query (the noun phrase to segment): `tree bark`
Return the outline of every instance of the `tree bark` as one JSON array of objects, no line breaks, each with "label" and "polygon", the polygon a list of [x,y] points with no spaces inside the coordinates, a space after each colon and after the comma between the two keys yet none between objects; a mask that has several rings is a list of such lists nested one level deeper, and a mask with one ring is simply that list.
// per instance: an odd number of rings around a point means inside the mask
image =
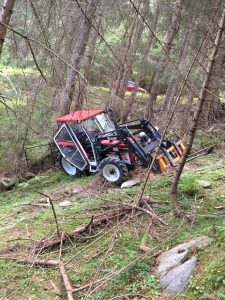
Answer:
[{"label": "tree bark", "polygon": [[212,74],[208,87],[210,89],[208,89],[205,102],[203,106],[203,112],[200,117],[199,123],[202,127],[207,128],[209,127],[210,123],[211,120],[216,118],[216,117],[222,109],[220,99],[220,90],[222,82],[222,72],[225,58],[225,54],[223,49],[220,54],[215,58],[215,62],[213,67]]},{"label": "tree bark", "polygon": [[[2,9],[0,17],[0,22],[4,23],[5,25],[9,25],[10,19],[13,12],[13,8],[14,6],[15,0],[6,0],[3,2]],[[4,43],[7,30],[7,27],[0,24],[0,56],[2,52],[2,48]]]},{"label": "tree bark", "polygon": [[[127,81],[125,84],[125,81],[124,74],[127,74],[127,66],[129,58],[128,58],[130,51],[133,36],[135,28],[137,21],[137,17],[134,13],[130,12],[129,16],[126,21],[125,26],[123,37],[121,40],[122,41],[118,50],[122,63],[117,74],[116,75],[116,86],[112,88],[110,100],[110,104],[109,105],[114,112],[116,117],[119,119],[121,114],[121,108],[123,104],[123,100],[125,96],[125,89],[127,85]],[[140,3],[139,1],[139,5],[140,7]]]},{"label": "tree bark", "polygon": [[[185,109],[186,113],[181,115],[181,120],[179,120],[180,128],[180,134],[184,136],[183,139],[184,143],[186,143],[187,136],[187,132],[191,123],[193,116],[194,107],[193,102],[195,96],[196,98],[198,94],[202,87],[204,76],[204,70],[207,66],[207,60],[206,58],[208,57],[209,49],[211,49],[212,45],[211,35],[213,35],[213,26],[210,25],[207,35],[203,42],[201,49],[201,50],[198,54],[196,66],[193,73],[190,84],[190,90],[188,91],[187,98],[187,103]],[[199,36],[195,36],[198,38],[199,40]],[[207,24],[204,25],[207,26]]]},{"label": "tree bark", "polygon": [[[194,25],[193,27],[195,20],[196,16],[197,15],[193,14],[192,18],[185,31],[183,35],[183,37],[180,43],[177,58],[175,64],[179,67],[184,64],[184,60],[186,59],[187,50],[190,43],[191,37],[193,31]],[[169,84],[167,88],[166,94],[165,98],[164,109],[169,110],[172,104],[172,102],[176,94],[177,90],[178,82],[177,78],[173,78]]]},{"label": "tree bark", "polygon": [[154,77],[153,82],[150,93],[149,100],[147,104],[146,109],[147,114],[149,117],[153,117],[153,106],[155,101],[156,101],[159,91],[159,87],[158,83],[159,81],[162,77],[166,68],[168,61],[168,59],[172,45],[172,43],[175,37],[179,27],[181,15],[182,5],[182,0],[178,0],[175,4],[172,20],[171,24],[164,37],[163,42],[164,47],[163,52],[162,59],[158,69]]},{"label": "tree bark", "polygon": [[85,99],[86,93],[87,84],[88,78],[90,71],[95,52],[95,49],[98,36],[98,32],[100,28],[101,22],[101,18],[102,16],[100,12],[96,13],[95,28],[98,30],[93,29],[90,35],[89,45],[86,56],[84,61],[83,72],[83,78],[80,78],[79,92],[78,93],[77,99],[77,103],[79,103],[79,107],[82,108]]},{"label": "tree bark", "polygon": [[[59,107],[59,114],[62,115],[69,113],[72,104],[76,86],[78,78],[78,72],[80,68],[80,64],[82,60],[88,41],[94,15],[96,10],[97,5],[100,0],[89,0],[88,3],[87,8],[85,12],[84,20],[81,26],[78,38],[77,38],[73,52],[72,59],[72,63],[73,69],[71,68],[68,73],[65,87],[61,94],[61,99]],[[75,109],[79,109],[79,104],[75,103]]]},{"label": "tree bark", "polygon": [[[135,30],[137,27],[138,19],[136,15],[131,15],[129,21],[127,24],[127,28],[124,35],[126,36],[125,43],[122,47],[120,47],[125,49],[123,59],[123,64],[120,69],[119,72],[117,80],[118,82],[117,86],[115,90],[115,95],[119,97],[122,101],[124,99],[125,93],[125,89],[127,85],[126,78],[130,76],[131,70],[130,71],[131,65],[131,60],[130,56],[132,55],[132,40],[135,34]],[[139,2],[139,6],[140,8],[140,4]]]},{"label": "tree bark", "polygon": [[[123,108],[121,114],[120,119],[122,123],[126,121],[130,113],[134,103],[135,103],[137,91],[133,89],[132,93],[126,102],[123,103]],[[135,85],[138,86],[142,77],[142,72],[145,62],[146,62],[146,58],[153,43],[154,39],[154,35],[150,32],[148,43],[143,56],[141,62],[139,66],[139,71],[138,76],[136,81],[135,79]],[[160,1],[158,1],[157,4],[155,11],[153,23],[152,28],[153,32],[155,32],[157,27],[160,11]],[[137,38],[142,34],[144,29],[144,25],[143,23],[139,23],[139,29],[137,29],[136,36],[137,37],[135,42],[134,43],[134,44],[138,45],[138,40]],[[148,12],[145,8],[144,11],[143,16],[147,15]],[[137,45],[136,48],[137,50]]]},{"label": "tree bark", "polygon": [[215,39],[214,44],[213,50],[207,68],[203,85],[199,97],[199,104],[197,109],[194,115],[194,117],[187,136],[187,142],[185,150],[177,169],[174,177],[171,189],[171,195],[172,193],[175,209],[177,208],[177,188],[180,176],[181,176],[187,158],[190,153],[193,143],[199,119],[205,102],[207,98],[208,91],[210,88],[210,81],[213,74],[212,74],[215,63],[215,59],[217,55],[221,42],[224,30],[225,30],[225,9],[224,7],[220,22],[218,31]]}]

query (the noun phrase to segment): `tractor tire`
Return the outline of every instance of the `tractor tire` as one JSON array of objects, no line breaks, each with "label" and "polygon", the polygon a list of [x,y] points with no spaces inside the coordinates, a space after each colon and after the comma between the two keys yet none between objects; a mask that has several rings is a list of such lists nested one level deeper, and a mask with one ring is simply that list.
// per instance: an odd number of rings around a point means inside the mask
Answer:
[{"label": "tractor tire", "polygon": [[68,161],[60,154],[59,158],[59,162],[62,169],[65,173],[71,177],[76,178],[74,177],[79,177],[81,175],[81,171],[76,167],[73,165]]},{"label": "tractor tire", "polygon": [[128,169],[125,163],[121,160],[117,158],[113,157],[107,157],[101,161],[98,167],[100,174],[106,181],[113,183],[117,185],[121,184],[123,182],[127,179],[128,173]]}]

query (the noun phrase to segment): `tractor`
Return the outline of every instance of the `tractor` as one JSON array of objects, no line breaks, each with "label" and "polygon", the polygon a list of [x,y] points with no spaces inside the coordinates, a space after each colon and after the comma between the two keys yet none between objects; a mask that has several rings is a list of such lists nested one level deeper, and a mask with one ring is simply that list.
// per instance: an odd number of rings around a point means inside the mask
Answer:
[{"label": "tractor", "polygon": [[[119,185],[127,179],[129,169],[134,169],[136,165],[141,165],[147,168],[151,165],[152,155],[159,144],[162,136],[158,129],[147,119],[143,117],[137,120],[131,121],[125,124],[118,124],[114,114],[111,110],[99,110],[86,110],[76,111],[64,116],[58,117],[56,120],[59,126],[57,133],[53,137],[55,143],[59,151],[59,162],[64,172],[73,177],[87,173],[94,173],[99,172],[104,179],[114,184]],[[184,151],[184,147],[182,142],[174,142],[164,137],[160,149],[160,153],[157,158],[153,167],[154,172],[163,172],[170,167],[174,167]]]}]

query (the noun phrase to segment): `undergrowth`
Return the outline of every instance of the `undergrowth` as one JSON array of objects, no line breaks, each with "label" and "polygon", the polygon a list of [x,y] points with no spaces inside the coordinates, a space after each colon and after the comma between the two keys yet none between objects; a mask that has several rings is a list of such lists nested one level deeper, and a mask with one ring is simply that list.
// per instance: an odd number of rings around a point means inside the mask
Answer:
[{"label": "undergrowth", "polygon": [[[193,221],[183,220],[173,217],[170,193],[171,177],[157,176],[148,183],[145,194],[157,202],[152,208],[169,224],[165,228],[154,222],[149,235],[146,240],[146,246],[152,250],[156,248],[166,250],[195,236],[204,235],[210,236],[214,240],[208,247],[198,252],[198,262],[185,298],[181,295],[176,299],[206,299],[207,295],[215,295],[217,300],[224,299],[224,258],[225,232],[224,215],[214,207],[225,205],[224,180],[224,169],[220,167],[221,161],[216,155],[213,163],[209,156],[198,159],[197,164],[190,164],[182,176],[179,186],[179,201],[182,207],[191,217]],[[109,188],[108,192],[104,192],[97,197],[91,191],[90,195],[83,196],[79,194],[69,195],[68,190],[81,186],[87,191],[92,188],[91,182],[97,182],[95,177],[82,177],[74,181],[59,171],[42,173],[30,180],[19,184],[13,189],[0,194],[0,251],[11,248],[11,253],[21,253],[33,244],[29,241],[23,240],[14,241],[23,238],[42,239],[55,233],[55,224],[51,207],[33,207],[31,203],[38,203],[44,198],[37,191],[50,194],[53,200],[59,224],[60,230],[69,232],[90,221],[91,216],[110,210],[109,204],[119,201],[128,202],[134,201],[140,192],[142,185],[133,187],[126,190]],[[127,267],[133,261],[140,255],[140,245],[145,231],[149,223],[149,218],[140,212],[127,221],[120,221],[101,226],[93,231],[94,237],[84,235],[72,245],[68,242],[63,247],[62,260],[67,261],[71,260],[67,267],[72,283],[76,287],[80,287],[95,278],[102,278],[110,274],[116,274],[106,284],[101,286],[88,296],[88,299],[113,299],[116,295],[119,300],[126,294],[138,295],[144,299],[159,299],[163,296],[158,280],[154,274],[154,268],[157,262],[155,258],[150,259],[147,257]],[[51,280],[64,294],[59,272],[53,269],[35,268],[18,264],[8,259],[0,259],[0,299],[41,299],[52,300],[58,299],[51,284]],[[211,189],[203,189],[198,183],[199,179],[209,180],[211,184]],[[51,258],[58,258],[58,248],[41,256],[46,259]],[[59,202],[67,199],[73,202],[71,206],[63,208],[58,206]],[[76,295],[74,299],[86,299],[87,289]],[[115,273],[124,268],[124,272]]]}]

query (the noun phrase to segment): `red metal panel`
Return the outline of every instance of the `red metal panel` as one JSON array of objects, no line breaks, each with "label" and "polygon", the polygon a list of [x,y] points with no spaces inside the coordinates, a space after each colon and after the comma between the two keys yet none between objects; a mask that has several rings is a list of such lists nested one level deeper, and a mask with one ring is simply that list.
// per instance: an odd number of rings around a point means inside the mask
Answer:
[{"label": "red metal panel", "polygon": [[83,110],[79,111],[73,112],[67,115],[59,117],[55,120],[58,122],[71,122],[84,121],[95,116],[104,112],[104,110]]}]

